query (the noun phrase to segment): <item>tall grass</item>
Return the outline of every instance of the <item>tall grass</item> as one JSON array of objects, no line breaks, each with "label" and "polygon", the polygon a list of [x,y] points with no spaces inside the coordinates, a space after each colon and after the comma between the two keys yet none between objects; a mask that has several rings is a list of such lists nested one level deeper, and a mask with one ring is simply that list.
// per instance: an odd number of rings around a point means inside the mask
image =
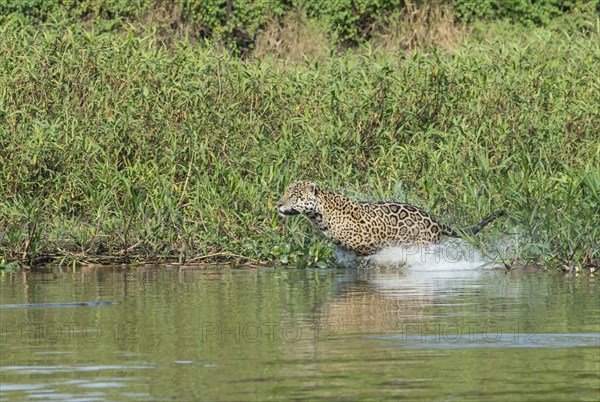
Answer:
[{"label": "tall grass", "polygon": [[152,35],[98,33],[51,25],[35,31],[6,23],[0,31],[0,260],[34,264],[52,260],[71,262],[248,260],[289,262],[299,266],[316,263],[332,255],[328,246],[300,219],[291,220],[285,228],[273,209],[285,186],[296,179],[313,179],[332,189],[362,198],[393,199],[416,203],[458,227],[473,223],[489,212],[503,207],[510,215],[479,235],[481,248],[504,243],[501,251],[508,264],[538,262],[547,266],[597,266],[600,262],[599,239],[600,189],[600,86],[597,67],[600,54],[598,31],[586,36],[537,28],[511,34],[510,27],[497,26],[498,33],[481,40],[468,39],[450,54],[436,49],[379,53],[367,47],[359,52],[330,57],[317,63],[285,63],[275,59],[239,60],[208,46],[195,46],[183,40],[167,48]]}]

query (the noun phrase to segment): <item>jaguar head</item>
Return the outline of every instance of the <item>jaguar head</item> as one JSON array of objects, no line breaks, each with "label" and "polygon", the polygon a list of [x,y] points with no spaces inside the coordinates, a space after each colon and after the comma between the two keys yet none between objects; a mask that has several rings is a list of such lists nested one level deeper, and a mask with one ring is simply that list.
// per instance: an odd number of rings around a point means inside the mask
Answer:
[{"label": "jaguar head", "polygon": [[277,203],[277,209],[280,216],[290,216],[300,214],[308,214],[317,210],[317,196],[318,188],[315,183],[308,181],[298,181],[288,186],[282,198]]}]

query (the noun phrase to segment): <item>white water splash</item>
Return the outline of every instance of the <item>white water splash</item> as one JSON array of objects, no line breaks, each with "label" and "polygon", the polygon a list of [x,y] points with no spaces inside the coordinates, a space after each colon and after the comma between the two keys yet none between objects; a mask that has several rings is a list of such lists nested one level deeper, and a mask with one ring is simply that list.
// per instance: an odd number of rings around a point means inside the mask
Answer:
[{"label": "white water splash", "polygon": [[361,268],[375,267],[415,269],[421,271],[443,271],[474,270],[480,268],[496,268],[501,266],[483,255],[480,250],[461,239],[450,239],[440,244],[426,245],[404,245],[386,248],[369,257],[363,258],[358,257],[352,252],[337,247],[334,252],[335,258],[340,265],[350,268],[363,267]]},{"label": "white water splash", "polygon": [[438,299],[447,297],[466,290],[480,287],[482,276],[492,271],[493,264],[491,260],[483,256],[481,252],[461,239],[450,239],[440,244],[421,246],[403,246],[387,248],[370,257],[369,261],[370,269],[369,282],[383,294],[385,298],[402,299],[424,298],[433,297]]},{"label": "white water splash", "polygon": [[499,275],[501,271],[496,270],[499,266],[490,259],[485,257],[479,250],[461,239],[447,239],[444,243],[425,246],[402,246],[386,248],[365,259],[357,258],[350,253],[335,252],[339,263],[356,269],[348,269],[346,281],[350,282],[359,281],[370,284],[377,293],[387,299],[405,299],[410,302],[420,303],[424,300],[434,299],[438,300],[453,296],[461,292],[469,292],[482,287],[482,278],[488,275]]},{"label": "white water splash", "polygon": [[380,251],[369,258],[369,262],[377,266],[405,266],[409,268],[424,271],[442,271],[471,270],[479,268],[492,266],[493,262],[489,259],[483,256],[480,251],[463,240],[459,239],[451,239],[441,244],[425,245],[407,245],[387,248]]}]

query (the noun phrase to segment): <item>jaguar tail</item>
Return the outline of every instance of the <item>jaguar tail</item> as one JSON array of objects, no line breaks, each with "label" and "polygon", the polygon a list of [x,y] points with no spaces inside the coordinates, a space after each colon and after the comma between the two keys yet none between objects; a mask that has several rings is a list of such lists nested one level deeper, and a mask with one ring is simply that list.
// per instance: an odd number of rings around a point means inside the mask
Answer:
[{"label": "jaguar tail", "polygon": [[455,230],[448,226],[445,227],[443,234],[452,237],[461,237],[461,234],[468,235],[475,235],[483,228],[488,224],[497,218],[506,215],[506,213],[504,210],[500,210],[493,213],[486,217],[480,222],[476,225],[466,229],[460,230]]}]

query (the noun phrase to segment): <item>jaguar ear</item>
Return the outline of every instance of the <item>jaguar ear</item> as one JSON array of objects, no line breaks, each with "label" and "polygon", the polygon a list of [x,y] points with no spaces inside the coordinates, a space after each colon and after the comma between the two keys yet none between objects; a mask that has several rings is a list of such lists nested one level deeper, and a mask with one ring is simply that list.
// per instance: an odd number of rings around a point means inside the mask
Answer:
[{"label": "jaguar ear", "polygon": [[311,182],[309,185],[309,190],[314,194],[312,195],[317,195],[318,191],[318,186],[316,184]]}]

